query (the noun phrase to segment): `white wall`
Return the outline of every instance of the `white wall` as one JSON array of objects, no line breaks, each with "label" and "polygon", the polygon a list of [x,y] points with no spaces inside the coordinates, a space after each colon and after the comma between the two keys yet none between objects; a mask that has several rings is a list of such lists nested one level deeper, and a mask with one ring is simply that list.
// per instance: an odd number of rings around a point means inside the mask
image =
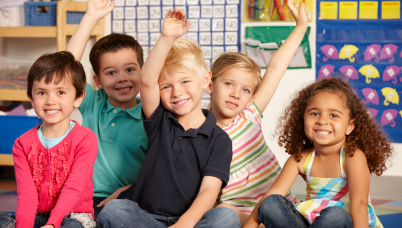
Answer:
[{"label": "white wall", "polygon": [[[264,113],[263,124],[263,131],[268,145],[276,155],[281,165],[283,165],[288,157],[283,148],[279,147],[276,140],[271,136],[274,132],[276,125],[276,121],[281,114],[283,109],[290,101],[293,94],[309,83],[315,81],[315,46],[316,28],[314,23],[309,23],[311,28],[309,37],[312,59],[312,69],[288,70],[282,80],[273,98]],[[0,38],[0,52],[4,56],[17,58],[34,60],[44,53],[56,51],[56,39],[50,38]],[[394,153],[392,160],[393,165],[383,174],[390,176],[398,176],[402,177],[402,143],[393,143]],[[84,66],[88,81],[90,84],[94,85],[92,78],[93,72],[89,60],[89,55],[90,49],[96,41],[92,37],[88,43],[81,62]],[[277,23],[242,23],[241,29],[242,35],[242,42],[244,35],[246,26],[257,26],[294,25],[294,23]],[[105,19],[105,35],[110,34],[111,29],[110,14]],[[81,117],[79,112],[74,112],[72,118],[80,121]]]}]

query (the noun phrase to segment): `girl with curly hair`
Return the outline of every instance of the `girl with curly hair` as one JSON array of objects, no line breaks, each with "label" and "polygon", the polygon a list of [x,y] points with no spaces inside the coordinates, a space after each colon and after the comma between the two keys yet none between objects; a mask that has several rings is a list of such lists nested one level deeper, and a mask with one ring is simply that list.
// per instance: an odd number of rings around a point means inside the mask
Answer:
[{"label": "girl with curly hair", "polygon": [[[386,162],[393,152],[384,132],[376,122],[367,112],[362,102],[353,92],[346,81],[336,78],[331,78],[318,81],[301,90],[286,109],[279,121],[279,125],[276,131],[279,136],[279,145],[285,147],[287,153],[291,155],[285,164],[281,173],[273,185],[265,194],[252,213],[245,227],[256,227],[261,222],[267,227],[365,227],[383,227],[376,215],[369,197],[370,174],[374,173],[379,176],[386,170]],[[283,196],[287,193],[299,174],[304,178],[307,184],[307,194],[306,201],[300,203],[295,206]]]}]

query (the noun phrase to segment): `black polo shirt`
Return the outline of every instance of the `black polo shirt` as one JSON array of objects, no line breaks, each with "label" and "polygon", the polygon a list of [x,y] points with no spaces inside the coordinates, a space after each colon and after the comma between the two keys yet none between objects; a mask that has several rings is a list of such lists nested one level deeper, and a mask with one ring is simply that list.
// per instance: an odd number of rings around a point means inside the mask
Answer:
[{"label": "black polo shirt", "polygon": [[216,177],[222,180],[222,188],[225,187],[229,179],[229,173],[232,156],[232,142],[226,132],[216,125],[216,118],[212,112],[208,110],[203,110],[206,120],[200,128],[196,129],[189,129],[186,131],[174,116],[174,114],[166,109],[160,104],[149,120],[145,120],[143,111],[142,118],[144,123],[144,127],[148,138],[148,151],[137,180],[133,190],[132,200],[138,203],[141,208],[149,213],[166,216],[181,216],[187,211],[195,199],[199,191],[202,180],[204,176],[211,176]]}]

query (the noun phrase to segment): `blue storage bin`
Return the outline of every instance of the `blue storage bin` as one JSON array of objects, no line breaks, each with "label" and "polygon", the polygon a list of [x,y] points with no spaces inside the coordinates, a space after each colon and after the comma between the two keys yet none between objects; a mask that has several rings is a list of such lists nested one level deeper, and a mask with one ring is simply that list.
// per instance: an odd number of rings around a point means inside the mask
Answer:
[{"label": "blue storage bin", "polygon": [[[25,18],[25,26],[56,26],[57,6],[57,1],[52,1],[54,2],[24,2]],[[44,9],[48,12],[40,12]]]},{"label": "blue storage bin", "polygon": [[33,116],[0,116],[0,124],[1,128],[0,135],[0,154],[12,154],[12,148],[14,143],[17,138],[29,130],[42,123],[42,121],[39,117]]},{"label": "blue storage bin", "polygon": [[[57,22],[57,1],[50,2],[24,2],[25,16],[25,26],[56,26]],[[67,24],[79,24],[85,13],[86,12],[67,12]],[[44,9],[46,9],[46,12],[40,12]]]},{"label": "blue storage bin", "polygon": [[81,21],[85,13],[86,12],[67,12],[67,24],[79,24]]}]

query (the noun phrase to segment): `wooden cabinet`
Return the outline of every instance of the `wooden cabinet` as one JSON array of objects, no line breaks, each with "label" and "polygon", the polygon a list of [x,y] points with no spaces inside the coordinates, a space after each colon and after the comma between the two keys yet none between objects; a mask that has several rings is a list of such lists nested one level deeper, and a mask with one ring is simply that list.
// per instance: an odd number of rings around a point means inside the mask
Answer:
[{"label": "wooden cabinet", "polygon": [[[65,50],[66,46],[66,38],[73,35],[78,26],[77,24],[66,24],[67,12],[86,12],[86,2],[62,1],[57,2],[57,26],[35,26],[13,27],[0,27],[0,37],[18,37],[53,38],[57,38],[57,51]],[[26,95],[26,90],[6,90],[0,89],[0,100],[15,101],[29,101]],[[95,36],[97,41],[104,36],[104,18],[98,22],[90,36]]]}]

